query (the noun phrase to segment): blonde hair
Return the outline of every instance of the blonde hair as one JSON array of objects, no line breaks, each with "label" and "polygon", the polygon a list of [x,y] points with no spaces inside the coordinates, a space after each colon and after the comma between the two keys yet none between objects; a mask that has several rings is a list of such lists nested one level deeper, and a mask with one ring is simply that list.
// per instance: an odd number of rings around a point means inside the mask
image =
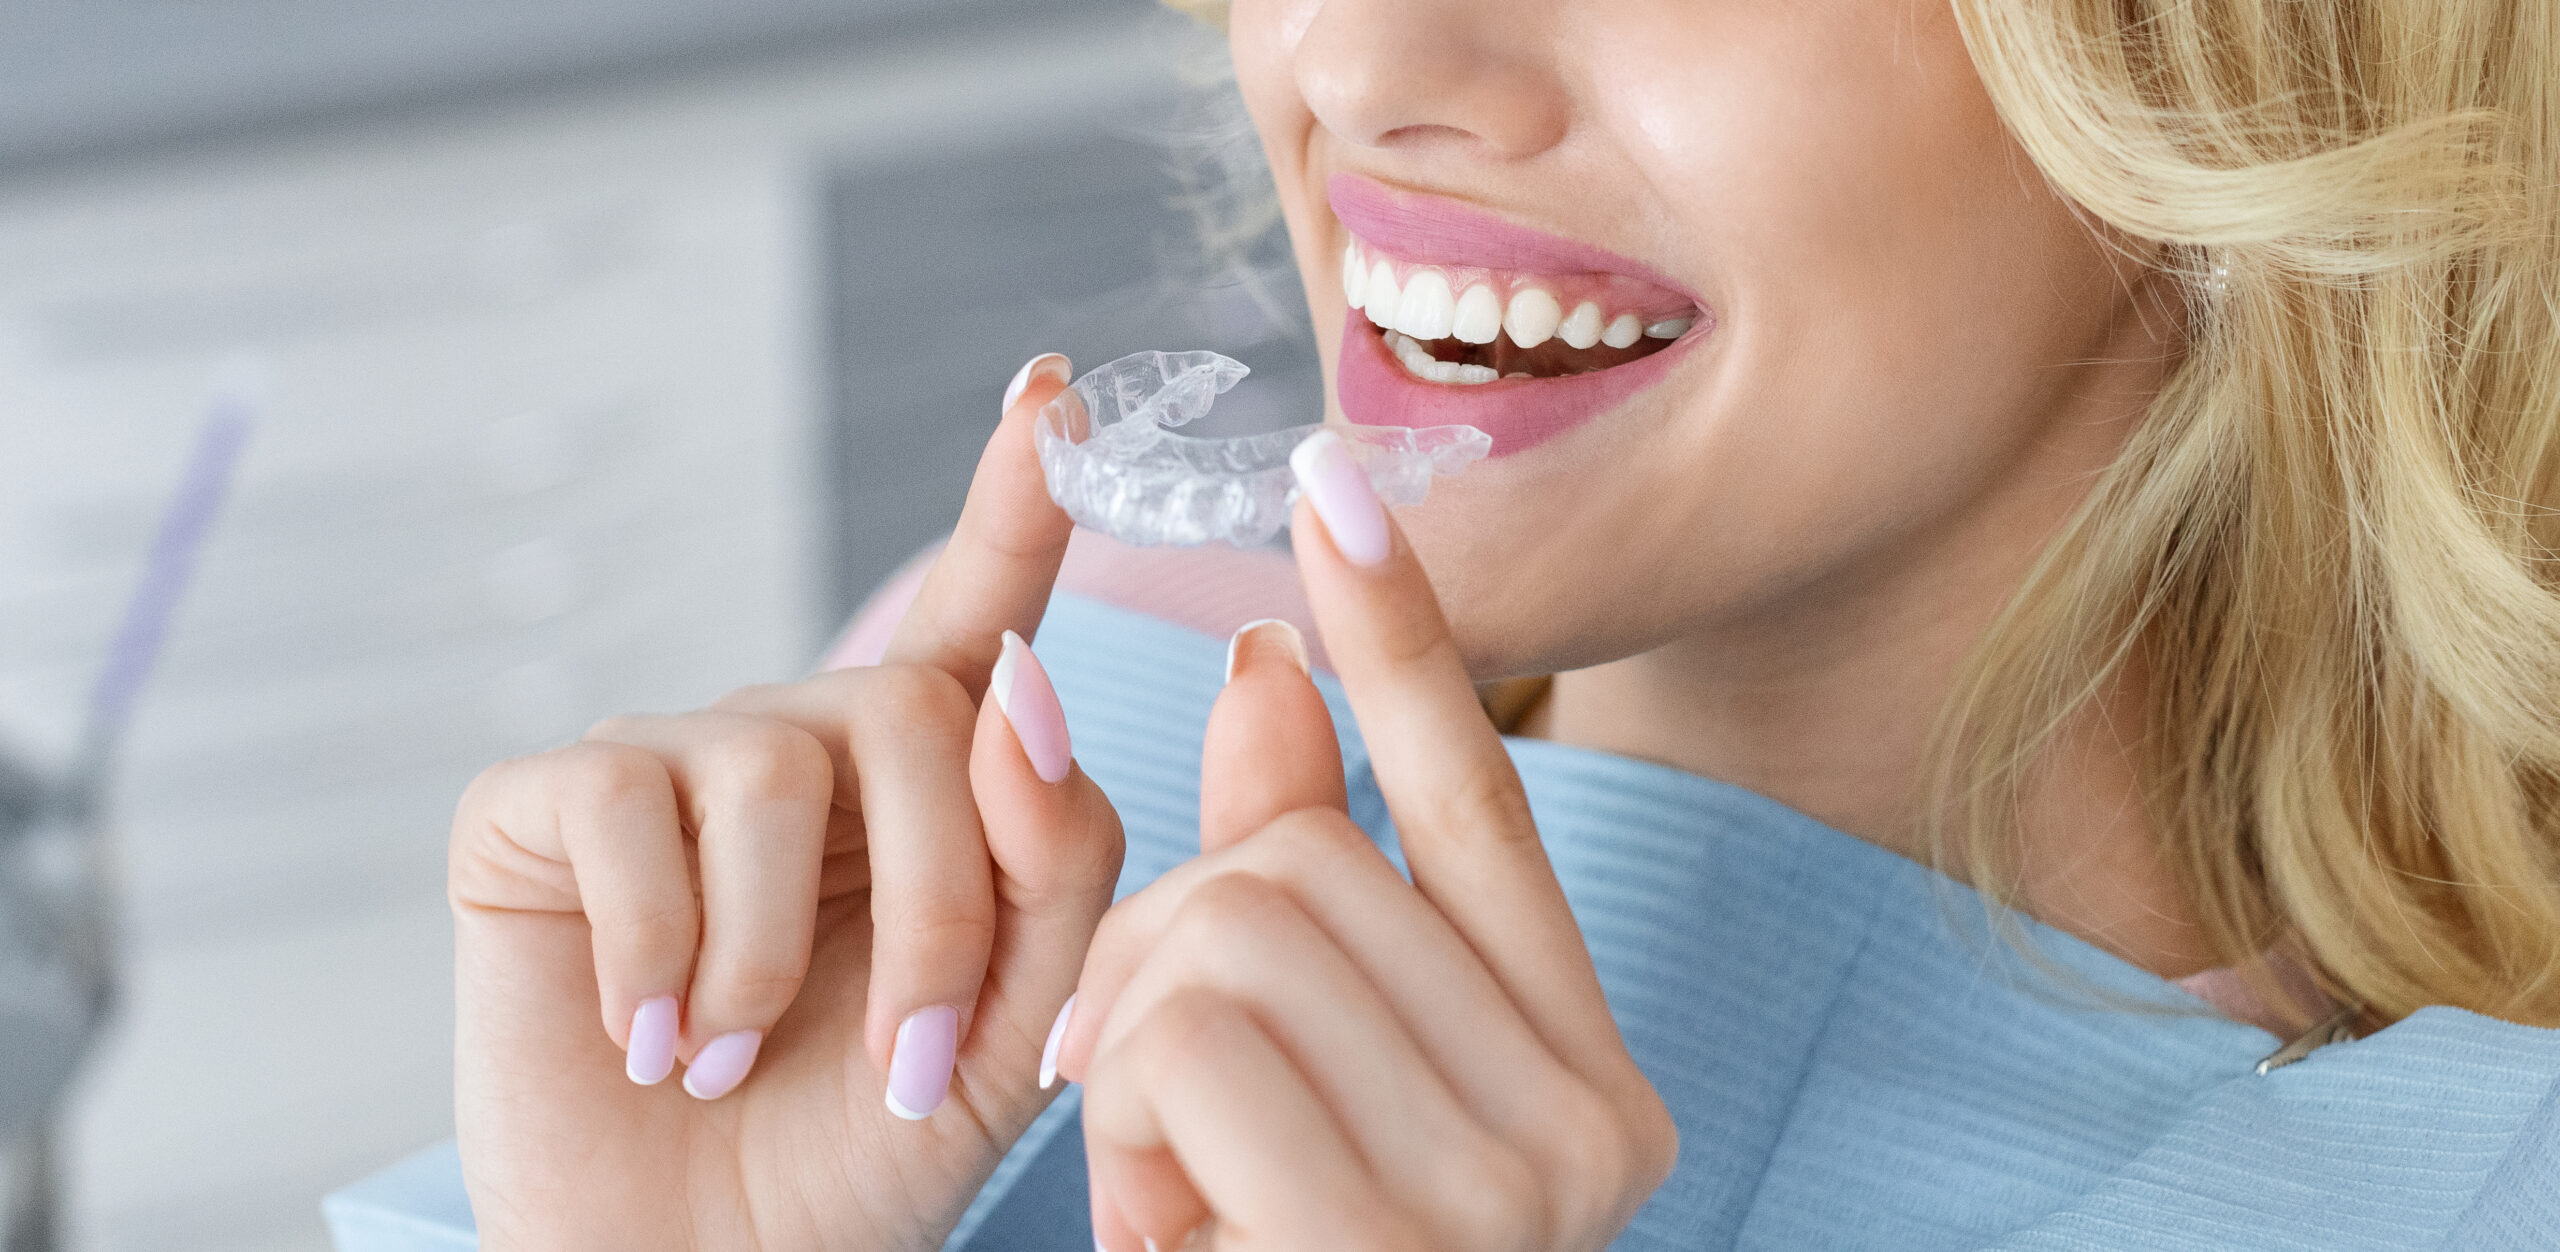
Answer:
[{"label": "blonde hair", "polygon": [[2133,662],[2146,688],[2141,767],[2151,824],[2214,947],[2237,964],[2282,941],[2304,953],[2327,988],[2380,1024],[2440,1002],[2531,1024],[2560,1024],[2560,464],[2560,26],[2543,0],[1955,0],[1965,39],[2003,119],[2059,193],[2120,233],[2156,245],[2189,294],[2188,352],[2134,436],[1975,652],[1940,725],[1939,847],[1960,845],[1978,883],[1997,884],[2016,856],[2015,799],[2057,734]]},{"label": "blonde hair", "polygon": [[[2281,943],[2306,958],[2327,991],[2381,1024],[2439,1002],[2535,1025],[2560,1025],[2560,213],[2560,6],[2536,0],[1951,0],[1975,64],[2005,122],[2056,191],[2183,287],[2190,317],[2186,351],[2143,422],[1967,662],[1940,722],[1927,816],[1935,847],[1991,899],[2009,899],[2020,847],[2016,810],[2034,769],[2130,670],[2142,678],[2141,772],[2150,821],[2214,948],[2281,995],[2258,957]],[[1175,5],[1218,24],[1223,4]]]}]

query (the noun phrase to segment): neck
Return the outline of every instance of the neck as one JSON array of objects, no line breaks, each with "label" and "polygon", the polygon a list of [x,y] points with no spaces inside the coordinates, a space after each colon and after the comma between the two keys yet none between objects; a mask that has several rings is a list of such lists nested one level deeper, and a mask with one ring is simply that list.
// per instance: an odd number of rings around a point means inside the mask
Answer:
[{"label": "neck", "polygon": [[[1739,641],[1707,634],[1613,663],[1560,675],[1520,729],[1526,734],[1642,759],[1729,782],[1790,806],[1834,828],[1923,863],[1936,863],[1918,817],[1929,729],[1969,640],[1949,622],[1933,633],[1895,637],[1880,624],[1868,646],[1791,639],[1752,652]],[[2175,875],[2161,859],[2142,808],[2131,740],[2114,730],[2139,725],[2139,678],[2128,678],[2062,734],[2021,798],[2019,854],[2011,903],[2039,921],[2076,935],[2165,978],[2183,977],[2221,963],[2195,923]],[[1963,878],[1961,859],[1948,857],[1941,867]]]},{"label": "neck", "polygon": [[[2138,417],[2159,379],[2121,374],[2078,392],[2104,408],[2077,407],[2047,429],[2060,432],[2022,472],[2007,477],[2017,489],[1982,500],[1920,541],[1869,557],[1775,603],[1751,606],[1640,655],[1556,676],[1548,697],[1520,727],[1523,733],[1657,762],[1745,787],[1869,842],[1924,862],[1933,860],[1918,815],[1930,731],[1964,658]],[[2013,906],[2165,977],[2182,977],[2222,963],[2204,937],[2144,818],[2133,748],[2143,705],[2140,674],[2130,674],[2063,732],[2022,796]],[[1950,856],[1942,867],[1961,876],[1961,861]]]}]

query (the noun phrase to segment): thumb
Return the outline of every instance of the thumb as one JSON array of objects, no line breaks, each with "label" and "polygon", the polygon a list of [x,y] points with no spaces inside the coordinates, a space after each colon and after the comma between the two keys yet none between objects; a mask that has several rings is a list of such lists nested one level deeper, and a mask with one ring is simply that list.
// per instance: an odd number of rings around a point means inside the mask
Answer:
[{"label": "thumb", "polygon": [[1310,677],[1307,647],[1297,629],[1284,619],[1265,619],[1243,625],[1230,641],[1227,681],[1212,709],[1204,738],[1201,783],[1201,849],[1205,853],[1232,846],[1285,813],[1319,805],[1343,811],[1347,805],[1342,761],[1332,719]]}]

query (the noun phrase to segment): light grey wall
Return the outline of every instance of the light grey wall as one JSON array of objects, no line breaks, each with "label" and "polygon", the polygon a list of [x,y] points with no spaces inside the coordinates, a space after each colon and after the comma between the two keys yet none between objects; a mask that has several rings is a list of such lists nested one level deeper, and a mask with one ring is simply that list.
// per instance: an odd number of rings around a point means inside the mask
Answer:
[{"label": "light grey wall", "polygon": [[261,129],[710,62],[728,61],[1009,20],[1037,14],[1145,7],[1145,0],[10,0],[0,4],[0,172],[73,159],[253,133]]},{"label": "light grey wall", "polygon": [[[921,545],[946,535],[957,518],[977,458],[995,421],[992,401],[1020,362],[1041,351],[1064,351],[1080,372],[1141,350],[1214,349],[1243,361],[1254,372],[1204,420],[1204,431],[1227,435],[1321,420],[1324,411],[1321,369],[1307,325],[1305,296],[1294,270],[1275,265],[1260,275],[1276,317],[1234,280],[1201,285],[1186,278],[1201,269],[1197,231],[1176,206],[1167,148],[1141,135],[1173,105],[1161,98],[1121,117],[1096,116],[1039,139],[961,147],[898,163],[847,163],[832,169],[825,212],[830,272],[831,411],[827,415],[835,522],[821,609],[837,621]],[[1280,259],[1266,247],[1256,261]]]}]

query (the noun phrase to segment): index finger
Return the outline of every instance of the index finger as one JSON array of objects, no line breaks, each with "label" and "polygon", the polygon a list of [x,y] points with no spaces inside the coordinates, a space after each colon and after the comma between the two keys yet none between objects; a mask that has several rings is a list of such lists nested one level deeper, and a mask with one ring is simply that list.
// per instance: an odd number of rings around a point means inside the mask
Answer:
[{"label": "index finger", "polygon": [[1049,352],[1026,362],[1007,389],[1001,420],[983,452],[958,524],[886,647],[884,662],[928,665],[954,675],[974,699],[982,696],[1006,629],[1031,639],[1044,613],[1072,530],[1072,521],[1049,497],[1032,436],[1038,411],[1065,387],[1072,369],[1066,356]]},{"label": "index finger", "polygon": [[1415,885],[1472,947],[1531,1027],[1569,1066],[1596,1078],[1625,1055],[1583,940],[1540,842],[1518,774],[1480,703],[1427,576],[1341,438],[1326,430],[1310,437],[1290,458],[1302,495],[1293,517],[1294,550],[1312,613],[1361,731]]}]

